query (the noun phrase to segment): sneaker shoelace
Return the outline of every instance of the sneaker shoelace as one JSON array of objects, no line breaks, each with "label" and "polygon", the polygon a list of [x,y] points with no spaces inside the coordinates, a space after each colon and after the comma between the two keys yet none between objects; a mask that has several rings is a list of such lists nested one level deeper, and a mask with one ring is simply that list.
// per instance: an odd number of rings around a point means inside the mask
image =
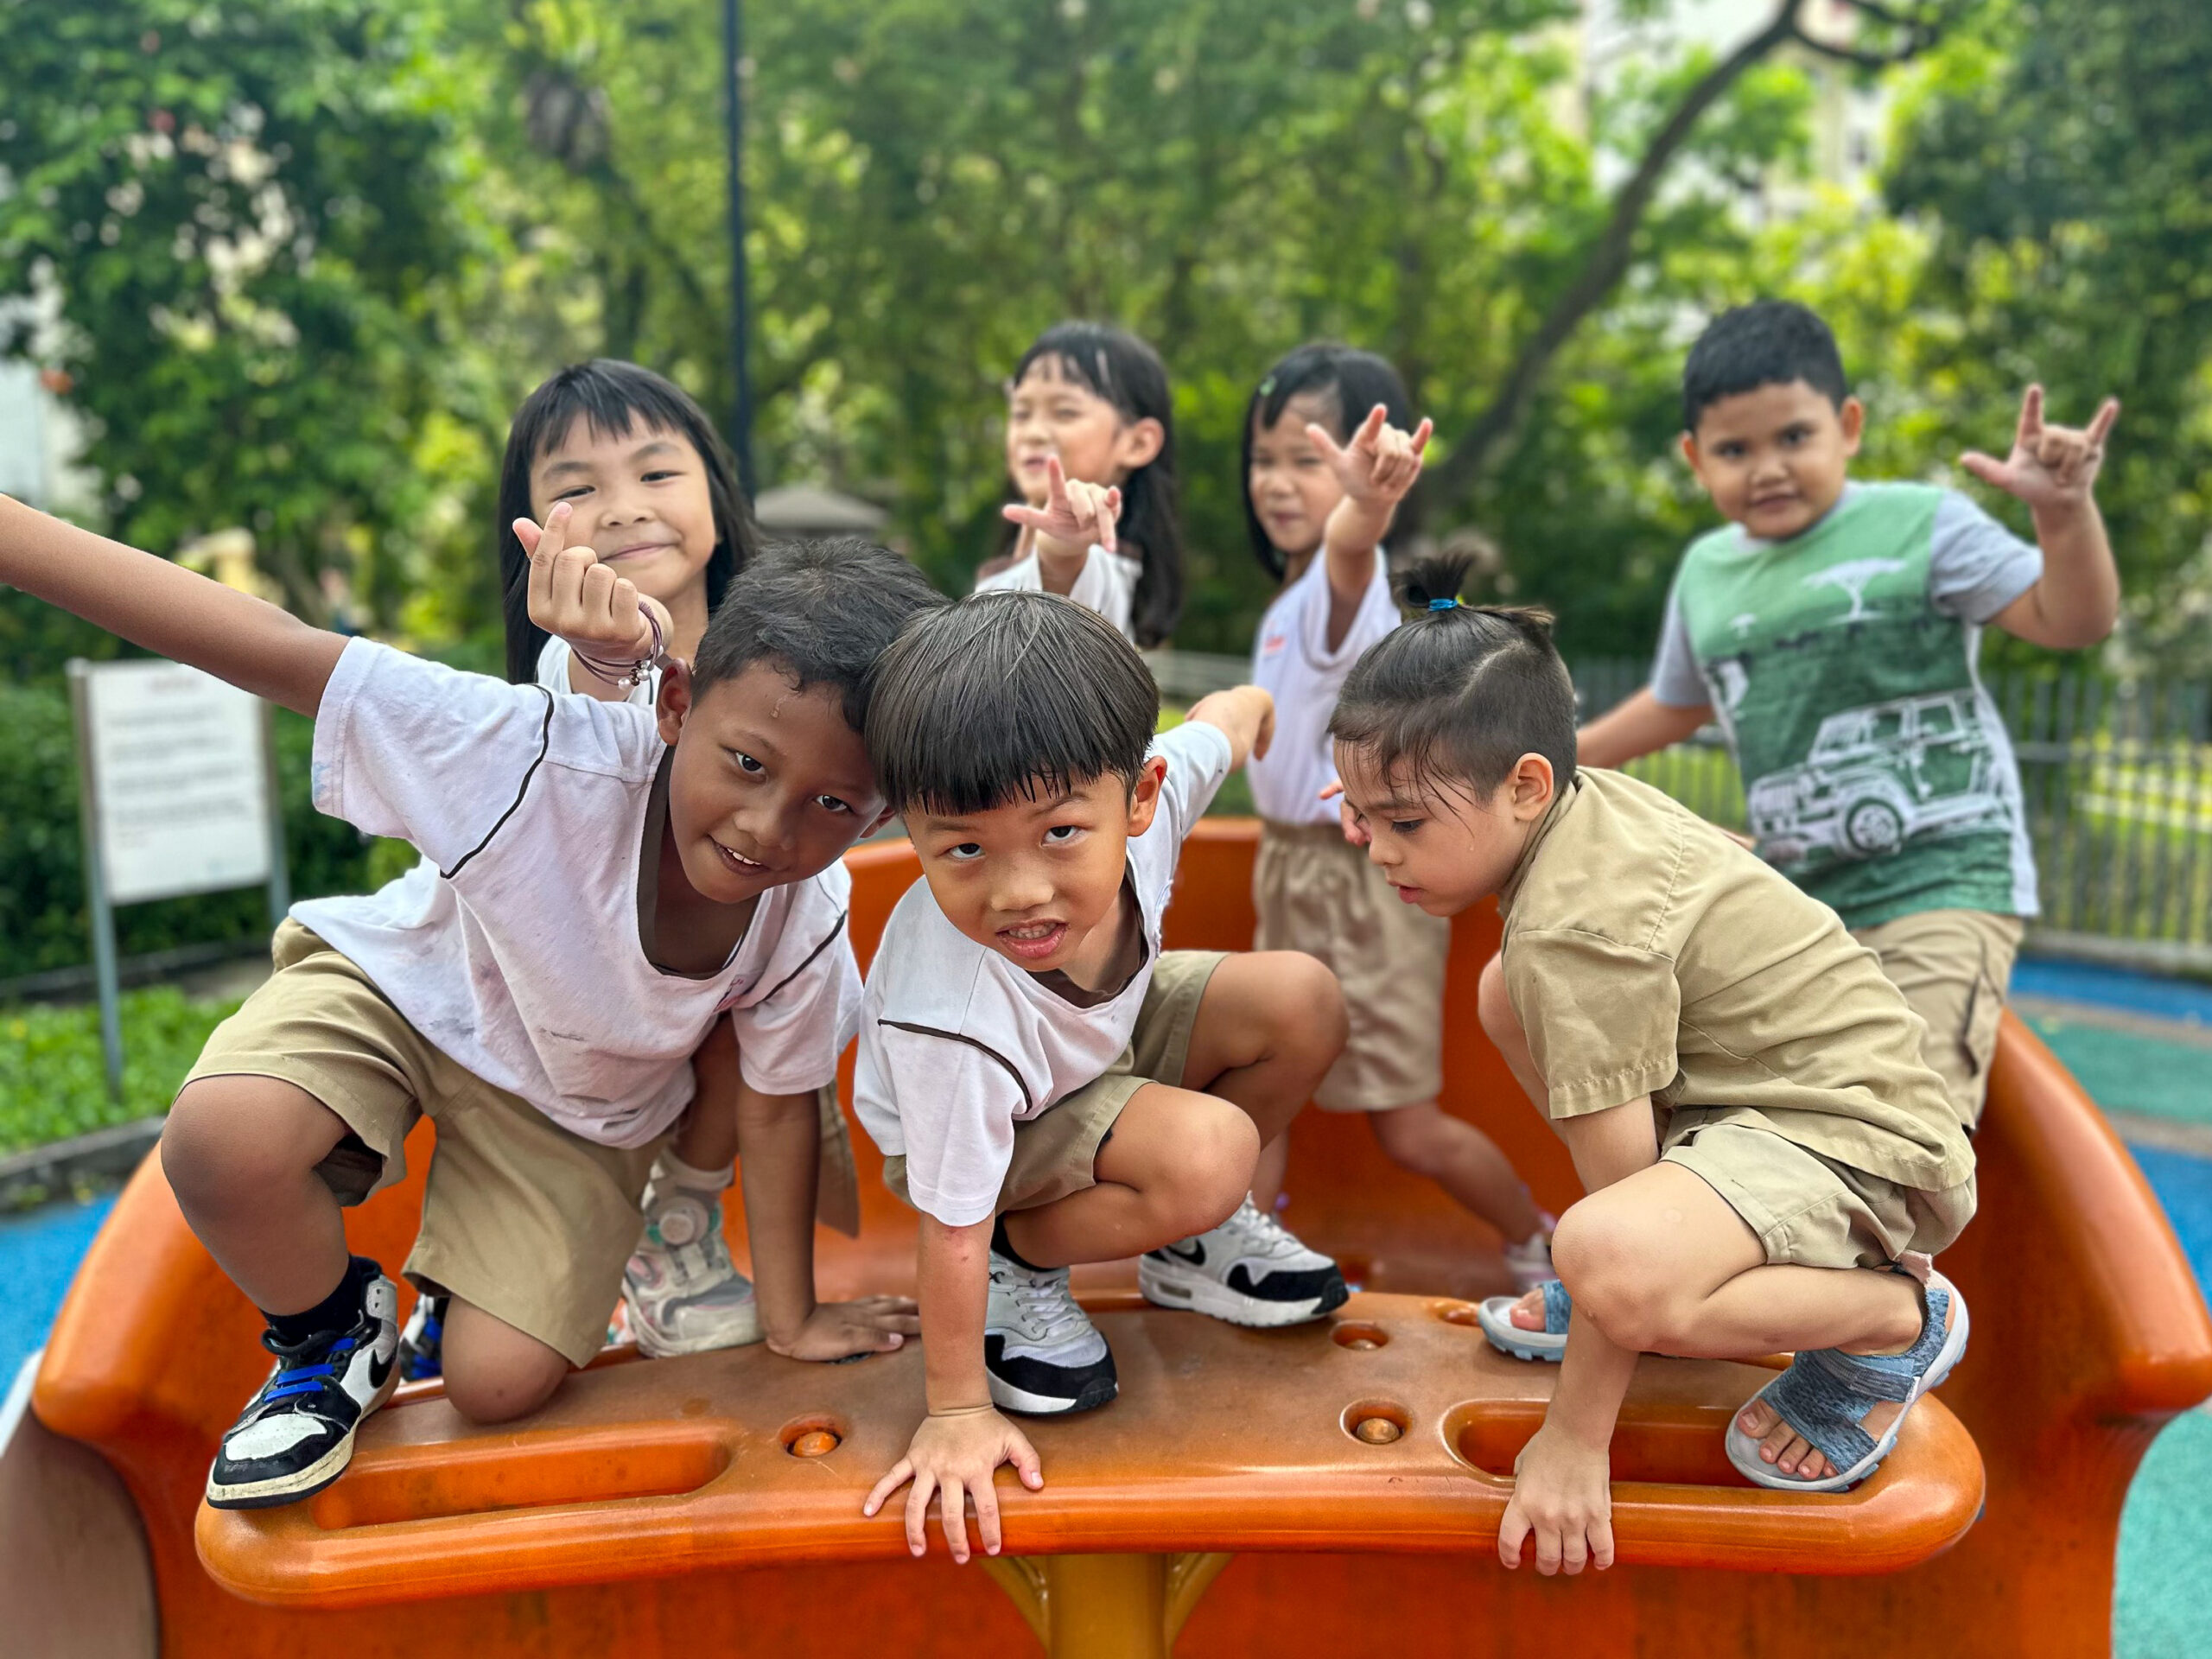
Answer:
[{"label": "sneaker shoelace", "polygon": [[1269,1258],[1279,1258],[1304,1252],[1305,1247],[1272,1214],[1260,1210],[1249,1197],[1224,1226],[1224,1230],[1236,1230],[1255,1246],[1250,1253]]},{"label": "sneaker shoelace", "polygon": [[1033,1327],[1045,1340],[1056,1340],[1079,1329],[1087,1320],[1071,1296],[1065,1270],[1032,1274],[1009,1268],[1000,1274],[1014,1297],[1017,1309],[1025,1323]]},{"label": "sneaker shoelace", "polygon": [[[351,1334],[333,1338],[321,1332],[298,1343],[285,1344],[272,1332],[264,1332],[262,1339],[265,1347],[278,1359],[279,1368],[262,1399],[264,1404],[287,1398],[322,1392],[337,1386],[338,1361],[358,1344]],[[315,1363],[302,1363],[320,1354]]]}]

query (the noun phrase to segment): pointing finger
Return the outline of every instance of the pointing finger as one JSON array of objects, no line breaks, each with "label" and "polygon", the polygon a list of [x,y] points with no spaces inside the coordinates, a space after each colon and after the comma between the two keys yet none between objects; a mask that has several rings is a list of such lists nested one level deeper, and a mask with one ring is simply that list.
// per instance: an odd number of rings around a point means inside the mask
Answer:
[{"label": "pointing finger", "polygon": [[1433,430],[1433,424],[1431,419],[1424,417],[1414,433],[1411,442],[1411,447],[1415,455],[1419,456],[1424,453]]},{"label": "pointing finger", "polygon": [[2024,394],[2016,435],[2016,444],[2024,448],[2031,446],[2043,431],[2044,419],[2044,392],[2041,384],[2031,384]]},{"label": "pointing finger", "polygon": [[1068,507],[1069,497],[1066,475],[1057,454],[1047,456],[1048,505],[1054,510]]},{"label": "pointing finger", "polygon": [[1379,403],[1372,408],[1354,435],[1351,448],[1372,451],[1376,446],[1387,424],[1388,410],[1384,405]]},{"label": "pointing finger", "polygon": [[2092,449],[2101,451],[2109,433],[2113,429],[2120,410],[2120,401],[2115,397],[2107,397],[2099,409],[2088,429],[2087,435]]},{"label": "pointing finger", "polygon": [[1109,553],[1118,551],[1117,523],[1122,499],[1119,486],[1110,486],[1099,502],[1099,543]]}]

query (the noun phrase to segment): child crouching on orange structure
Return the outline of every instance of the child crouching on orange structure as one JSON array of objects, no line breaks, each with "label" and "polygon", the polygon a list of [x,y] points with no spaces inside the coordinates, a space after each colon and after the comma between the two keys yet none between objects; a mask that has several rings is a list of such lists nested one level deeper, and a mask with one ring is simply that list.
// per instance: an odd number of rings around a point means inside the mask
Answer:
[{"label": "child crouching on orange structure", "polygon": [[1119,1388],[1111,1351],[1069,1292],[1069,1265],[1139,1257],[1139,1286],[1148,1300],[1257,1327],[1319,1319],[1349,1294],[1335,1263],[1302,1246],[1248,1197],[1258,1152],[1297,1112],[1341,1049],[1344,1021],[1337,982],[1316,960],[1299,953],[1162,951],[1160,926],[1184,840],[1228,772],[1267,745],[1272,715],[1267,694],[1249,686],[1209,696],[1155,742],[1158,693],[1137,652],[1096,613],[1052,595],[983,592],[909,629],[883,659],[867,734],[887,798],[904,815],[925,872],[892,914],[868,976],[855,1093],[860,1121],[886,1154],[886,1182],[920,1211],[918,1280],[928,1411],[907,1452],[866,1500],[871,1515],[911,1478],[906,1516],[909,1548],[921,1554],[927,1503],[941,1490],[944,1532],[955,1560],[969,1557],[962,1493],[972,1494],[985,1550],[1001,1542],[992,1471],[1010,1462],[1032,1490],[1043,1484],[1035,1450],[1002,1411],[1057,1414],[1107,1404]]},{"label": "child crouching on orange structure", "polygon": [[[412,841],[425,861],[376,894],[304,902],[276,935],[276,972],[211,1038],[164,1126],[162,1166],[189,1226],[265,1319],[273,1371],[219,1443],[207,1494],[217,1508],[269,1507],[311,1496],[344,1472],[360,1425],[397,1383],[397,1288],[375,1261],[348,1255],[341,1208],[404,1177],[406,1135],[423,1113],[439,1124],[409,1276],[453,1298],[442,1352],[448,1401],[473,1421],[501,1421],[533,1409],[597,1351],[639,1226],[639,1201],[657,1146],[691,1096],[693,1052],[723,1014],[735,1020],[743,1084],[790,1132],[758,1149],[780,1178],[747,1188],[767,1313],[791,1315],[791,1351],[825,1358],[896,1346],[913,1320],[890,1305],[816,1306],[810,1274],[817,1090],[833,1077],[859,997],[839,855],[887,814],[859,733],[872,665],[906,620],[941,601],[904,559],[857,543],[805,546],[748,567],[705,631],[695,664],[666,664],[657,711],[511,685],[313,628],[270,605],[0,498],[0,580],[315,719],[315,804],[370,832]],[[602,595],[627,668],[642,676],[664,625],[642,626],[634,587],[618,582]],[[569,509],[556,509],[535,553],[548,582],[588,561],[562,558]]]},{"label": "child crouching on orange structure", "polygon": [[1956,1237],[1974,1211],[1974,1156],[1939,1078],[1920,1058],[1921,1023],[1832,911],[1660,791],[1616,772],[1576,768],[1573,690],[1541,613],[1459,605],[1464,563],[1440,559],[1417,568],[1406,592],[1423,613],[1367,652],[1348,679],[1332,724],[1339,774],[1376,863],[1398,889],[1433,914],[1451,915],[1497,894],[1504,939],[1479,988],[1483,1025],[1567,1145],[1588,1195],[1561,1217],[1552,1244],[1560,1281],[1483,1308],[1484,1332],[1509,1352],[1564,1359],[1546,1421],[1522,1453],[1498,1543],[1503,1563],[1518,1566],[1531,1534],[1541,1573],[1611,1565],[1608,1444],[1639,1352],[1735,1358],[1795,1350],[1791,1368],[1760,1390],[1727,1430],[1731,1461],[1751,1480],[1772,1488],[1836,1491],[1869,1475],[1893,1446],[1904,1413],[1957,1363],[1968,1333],[1965,1303],[1925,1259]]}]

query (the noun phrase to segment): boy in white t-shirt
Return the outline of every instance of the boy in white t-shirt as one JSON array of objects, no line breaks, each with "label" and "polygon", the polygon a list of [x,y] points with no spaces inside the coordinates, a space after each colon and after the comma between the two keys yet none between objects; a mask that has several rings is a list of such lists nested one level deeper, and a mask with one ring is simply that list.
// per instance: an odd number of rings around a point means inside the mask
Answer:
[{"label": "boy in white t-shirt", "polygon": [[1227,773],[1268,742],[1272,701],[1253,686],[1211,696],[1155,743],[1158,692],[1135,651],[1095,613],[1052,595],[988,592],[918,620],[884,657],[867,732],[887,800],[903,813],[925,873],[892,913],[864,995],[855,1103],[862,1124],[887,1155],[886,1182],[921,1211],[918,1279],[930,1415],[865,1505],[871,1515],[908,1478],[907,1539],[918,1554],[928,1499],[941,1489],[946,1539],[957,1560],[968,1558],[962,1493],[973,1495],[987,1551],[1001,1541],[991,1471],[1008,1461],[1033,1489],[1042,1483],[1035,1452],[1001,1410],[1056,1414],[1106,1404],[1118,1389],[1111,1351],[1068,1292],[1068,1265],[1140,1256],[1139,1286],[1150,1301],[1264,1327],[1319,1318],[1349,1294],[1334,1263],[1302,1246],[1248,1197],[1257,1154],[1303,1105],[1344,1041],[1342,997],[1325,968],[1300,953],[1161,952],[1161,925],[1182,842]]},{"label": "boy in white t-shirt", "polygon": [[[708,629],[696,665],[665,664],[658,710],[548,695],[311,628],[274,607],[0,498],[0,578],[128,639],[315,718],[315,802],[370,833],[410,839],[427,862],[373,895],[302,903],[276,937],[276,972],[211,1039],[165,1126],[162,1166],[189,1225],[266,1319],[276,1368],[221,1443],[207,1491],[217,1507],[262,1507],[305,1497],[343,1472],[359,1425],[397,1382],[397,1291],[376,1262],[347,1255],[340,1207],[403,1177],[405,1134],[424,1112],[440,1125],[410,1277],[452,1294],[443,1352],[448,1400],[469,1418],[497,1421],[532,1409],[596,1350],[639,1228],[638,1199],[658,1141],[692,1094],[691,1056],[719,1015],[734,1022],[750,1113],[745,1181],[763,1314],[778,1351],[819,1360],[895,1346],[915,1324],[896,1302],[816,1306],[810,1259],[818,1088],[832,1077],[859,999],[839,855],[887,815],[859,734],[871,665],[906,620],[940,601],[905,560],[859,543],[803,547],[748,568]],[[556,510],[538,556],[557,558],[565,512]]]}]

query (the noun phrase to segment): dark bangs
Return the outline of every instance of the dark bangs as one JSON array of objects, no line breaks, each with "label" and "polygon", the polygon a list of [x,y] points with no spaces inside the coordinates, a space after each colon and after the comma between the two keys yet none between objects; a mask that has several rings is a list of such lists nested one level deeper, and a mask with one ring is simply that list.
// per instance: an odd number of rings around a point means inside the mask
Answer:
[{"label": "dark bangs", "polygon": [[1159,709],[1158,690],[1136,650],[1109,624],[1087,608],[1052,594],[995,591],[975,594],[915,620],[886,653],[878,668],[864,731],[884,798],[895,809],[954,817],[987,811],[1020,798],[1034,801],[1112,774],[1133,785],[1154,739]]},{"label": "dark bangs", "polygon": [[1240,484],[1249,543],[1258,562],[1277,582],[1287,574],[1287,558],[1268,537],[1251,501],[1250,481],[1256,429],[1274,426],[1293,398],[1304,396],[1325,406],[1320,422],[1341,444],[1376,404],[1384,405],[1390,424],[1409,431],[1413,424],[1408,395],[1395,368],[1382,357],[1329,341],[1302,346],[1280,359],[1262,380],[1246,409],[1241,439]]},{"label": "dark bangs", "polygon": [[603,358],[564,368],[539,385],[516,411],[502,463],[498,500],[498,556],[506,645],[506,671],[511,683],[525,683],[535,679],[537,659],[548,636],[528,618],[528,559],[511,527],[517,518],[533,518],[529,480],[533,465],[564,438],[580,416],[597,439],[615,437],[635,426],[681,436],[697,452],[703,466],[718,540],[704,571],[709,615],[718,609],[734,576],[752,557],[758,542],[733,459],[721,435],[695,401],[666,378],[635,364]]}]

